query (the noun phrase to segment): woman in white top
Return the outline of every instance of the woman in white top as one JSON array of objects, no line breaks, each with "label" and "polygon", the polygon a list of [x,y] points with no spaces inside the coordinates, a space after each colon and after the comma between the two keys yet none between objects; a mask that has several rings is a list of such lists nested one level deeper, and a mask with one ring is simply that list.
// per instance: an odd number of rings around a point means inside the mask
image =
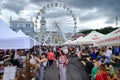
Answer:
[{"label": "woman in white top", "polygon": [[47,64],[48,59],[47,61],[47,55],[44,53],[41,54],[41,59],[40,59],[37,57],[34,58],[40,63],[40,71],[39,69],[40,75],[39,80],[44,80],[44,70]]},{"label": "woman in white top", "polygon": [[107,49],[105,53],[105,56],[109,59],[111,59],[112,55],[112,51],[110,47],[108,48]]},{"label": "woman in white top", "polygon": [[58,53],[58,58],[56,62],[59,73],[59,80],[66,80],[66,66],[68,62],[68,60],[66,56],[64,54],[62,50],[60,50],[58,51],[59,55]]}]

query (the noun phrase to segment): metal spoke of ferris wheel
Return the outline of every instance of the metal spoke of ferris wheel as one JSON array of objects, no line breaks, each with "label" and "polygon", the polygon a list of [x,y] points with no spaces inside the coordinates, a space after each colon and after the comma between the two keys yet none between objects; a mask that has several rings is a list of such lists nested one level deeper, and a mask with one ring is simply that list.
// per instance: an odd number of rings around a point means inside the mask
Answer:
[{"label": "metal spoke of ferris wheel", "polygon": [[44,44],[48,39],[52,33],[53,30],[54,32],[55,26],[51,29],[54,29],[50,31],[50,32],[43,43]]},{"label": "metal spoke of ferris wheel", "polygon": [[68,27],[73,27],[74,29],[74,24],[72,23],[64,23],[59,25],[61,25],[61,27],[65,27],[63,26],[67,27],[70,26]]},{"label": "metal spoke of ferris wheel", "polygon": [[65,24],[67,23],[71,24],[69,23],[73,24],[74,22],[74,20],[70,18],[64,19],[66,18],[60,18],[61,23],[64,23],[62,24],[66,23]]},{"label": "metal spoke of ferris wheel", "polygon": [[67,41],[68,40],[67,37],[66,38],[64,31],[63,33],[64,29],[63,31],[60,26],[57,26],[59,25],[55,22],[56,27],[59,29],[63,37],[64,41]]},{"label": "metal spoke of ferris wheel", "polygon": [[72,18],[66,19],[63,18],[64,22],[65,23],[69,23],[74,24],[75,22]]},{"label": "metal spoke of ferris wheel", "polygon": [[74,23],[74,21],[73,20],[69,21],[67,21],[63,19],[63,21],[62,22],[66,24],[67,23],[75,24]]},{"label": "metal spoke of ferris wheel", "polygon": [[65,19],[69,19],[71,17],[66,16],[62,17]]}]

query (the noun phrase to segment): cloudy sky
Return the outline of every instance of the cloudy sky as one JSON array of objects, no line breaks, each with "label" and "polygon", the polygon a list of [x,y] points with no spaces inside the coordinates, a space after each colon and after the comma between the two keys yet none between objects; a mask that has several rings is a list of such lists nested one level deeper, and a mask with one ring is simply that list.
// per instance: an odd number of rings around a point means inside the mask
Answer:
[{"label": "cloudy sky", "polygon": [[[0,0],[0,8],[1,6],[0,13],[0,18],[2,18],[8,25],[10,16],[12,16],[13,19],[16,19],[21,17],[24,18],[30,18],[36,15],[37,12],[44,6],[53,2],[60,2],[64,4],[70,8],[73,12],[75,15],[77,19],[77,27],[79,31],[79,29],[94,28],[92,29],[102,28],[107,26],[111,26],[116,27],[116,17],[118,17],[118,26],[120,26],[120,17],[119,19],[120,13],[120,8],[119,3],[120,5],[120,0]],[[48,21],[56,20],[55,19],[55,17],[57,17],[58,22],[60,18],[60,20],[62,20],[61,17],[63,17],[63,15],[59,15],[57,16],[52,17],[53,14],[54,15],[57,13],[54,13],[54,9],[52,9],[48,11],[51,11],[52,13],[50,14],[48,15]],[[68,15],[63,13],[65,19]],[[61,14],[62,14],[59,10],[57,12]],[[61,22],[61,23],[58,24],[66,24]],[[68,21],[69,24],[69,22],[73,23],[70,21]],[[51,22],[47,22],[49,23]]]}]

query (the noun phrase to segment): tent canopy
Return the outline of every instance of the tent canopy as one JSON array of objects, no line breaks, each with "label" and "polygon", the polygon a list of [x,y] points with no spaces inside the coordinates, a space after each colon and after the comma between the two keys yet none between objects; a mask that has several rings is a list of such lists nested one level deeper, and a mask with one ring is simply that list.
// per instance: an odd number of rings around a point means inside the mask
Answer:
[{"label": "tent canopy", "polygon": [[[18,36],[23,37],[30,37],[26,35],[25,35],[20,29],[17,33]],[[34,46],[37,45],[41,45],[41,43],[32,38],[30,39],[32,39],[34,43],[33,42]]]},{"label": "tent canopy", "polygon": [[117,29],[107,34],[107,36],[115,35],[116,34],[120,34],[120,28]]},{"label": "tent canopy", "polygon": [[97,40],[104,36],[105,36],[105,35],[96,31],[93,31],[87,35],[84,39],[93,40]]},{"label": "tent canopy", "polygon": [[33,47],[33,41],[30,37],[26,36],[21,36],[17,34],[15,34],[17,33],[13,31],[9,28],[11,27],[8,27],[0,18],[0,49],[28,49],[32,47]]},{"label": "tent canopy", "polygon": [[26,36],[20,29],[17,33],[18,36],[26,37]]},{"label": "tent canopy", "polygon": [[78,41],[84,38],[85,37],[81,36],[79,37],[74,41]]},{"label": "tent canopy", "polygon": [[112,32],[108,34],[104,37],[97,41],[96,41],[95,45],[102,46],[109,46],[120,45],[120,28],[116,30],[115,30]]},{"label": "tent canopy", "polygon": [[90,33],[78,42],[81,44],[94,44],[95,41],[101,39],[101,37],[106,36],[104,34],[94,31],[93,31]]},{"label": "tent canopy", "polygon": [[83,39],[85,37],[81,36],[79,37],[75,40],[71,42],[76,45],[79,44],[80,44],[80,43]]},{"label": "tent canopy", "polygon": [[15,32],[8,27],[9,26],[5,24],[1,19],[0,17],[0,40],[2,38],[9,37],[13,37],[17,36],[16,32]]},{"label": "tent canopy", "polygon": [[29,49],[33,47],[33,41],[28,37],[13,37],[15,38],[4,39],[0,39],[0,49]]},{"label": "tent canopy", "polygon": [[63,45],[67,45],[72,43],[72,41],[70,40],[67,41],[63,43]]}]

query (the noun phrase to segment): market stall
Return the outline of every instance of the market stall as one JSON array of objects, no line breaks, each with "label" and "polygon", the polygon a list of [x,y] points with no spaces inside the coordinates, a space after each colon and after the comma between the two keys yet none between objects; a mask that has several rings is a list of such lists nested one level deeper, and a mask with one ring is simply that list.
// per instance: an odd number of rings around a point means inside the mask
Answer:
[{"label": "market stall", "polygon": [[79,41],[77,42],[80,44],[94,44],[97,40],[101,39],[101,37],[105,36],[105,35],[96,31],[93,31]]},{"label": "market stall", "polygon": [[106,36],[101,38],[100,40],[96,41],[95,45],[100,46],[115,46],[120,45],[120,28],[116,30],[106,35]]},{"label": "market stall", "polygon": [[0,18],[0,49],[28,49],[32,47],[33,47],[33,40],[28,36],[20,36],[17,34],[15,33],[17,32],[12,31]]}]

